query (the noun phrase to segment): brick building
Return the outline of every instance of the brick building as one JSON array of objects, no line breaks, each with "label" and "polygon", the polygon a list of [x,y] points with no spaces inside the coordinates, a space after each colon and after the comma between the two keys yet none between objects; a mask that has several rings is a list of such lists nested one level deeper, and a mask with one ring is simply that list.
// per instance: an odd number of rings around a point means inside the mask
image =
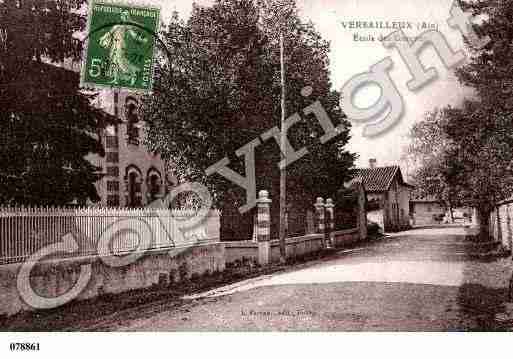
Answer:
[{"label": "brick building", "polygon": [[105,176],[95,185],[101,200],[101,206],[124,207],[139,207],[144,206],[165,195],[171,186],[176,185],[176,181],[166,170],[165,164],[158,153],[153,153],[144,146],[144,120],[140,118],[138,111],[140,98],[129,91],[107,89],[99,91],[96,105],[120,120],[119,124],[100,129],[98,134],[105,148],[106,153],[105,157],[90,156],[89,160],[94,164],[101,167]]}]

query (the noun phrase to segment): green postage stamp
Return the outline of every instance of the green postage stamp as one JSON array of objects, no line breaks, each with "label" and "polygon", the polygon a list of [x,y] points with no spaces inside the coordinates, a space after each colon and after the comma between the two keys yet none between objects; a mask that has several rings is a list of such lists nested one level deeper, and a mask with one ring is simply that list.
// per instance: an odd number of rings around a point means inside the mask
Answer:
[{"label": "green postage stamp", "polygon": [[127,3],[93,0],[90,4],[88,22],[88,41],[81,73],[81,85],[87,87],[106,87],[123,88],[143,92],[151,92],[153,83],[153,73],[155,58],[156,42],[160,21],[160,8],[154,6],[134,5]]}]

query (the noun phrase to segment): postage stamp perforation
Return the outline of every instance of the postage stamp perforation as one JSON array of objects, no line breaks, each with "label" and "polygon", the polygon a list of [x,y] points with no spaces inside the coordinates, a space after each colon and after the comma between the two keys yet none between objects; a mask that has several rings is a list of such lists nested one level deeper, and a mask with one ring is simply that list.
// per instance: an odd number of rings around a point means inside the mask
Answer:
[{"label": "postage stamp perforation", "polygon": [[129,0],[92,0],[90,7],[91,9],[95,5],[103,4],[106,5],[112,5],[125,6],[133,8],[138,8],[156,10],[162,11],[162,5],[151,1]]},{"label": "postage stamp perforation", "polygon": [[[162,8],[161,4],[157,4],[145,1],[133,0],[93,0],[89,5],[87,19],[85,40],[85,45],[83,50],[82,63],[80,74],[80,87],[96,89],[125,89],[138,94],[148,94],[152,92],[155,69],[156,54],[155,52],[158,45],[158,36],[161,25],[161,12]],[[151,26],[147,26],[135,21],[128,20],[122,21],[122,17],[123,11],[106,11],[111,13],[114,18],[119,14],[120,19],[113,21],[113,29],[117,24],[119,28],[128,23],[127,27],[133,29],[138,27],[150,35],[144,40],[150,51],[145,56],[143,69],[137,69],[137,66],[131,66],[131,60],[127,59],[128,51],[126,46],[117,46],[117,49],[113,49],[115,43],[119,40],[119,36],[124,37],[118,34],[117,40],[109,39],[111,55],[113,52],[117,52],[119,56],[116,58],[124,60],[115,64],[111,61],[114,57],[110,56],[106,64],[96,66],[101,69],[97,72],[101,74],[103,70],[103,82],[105,82],[106,73],[111,74],[115,72],[114,83],[101,83],[101,81],[92,81],[88,73],[91,69],[90,57],[92,49],[93,33],[98,29],[93,29],[93,17],[97,6],[116,7],[126,8],[127,17],[134,16],[132,10],[146,10],[150,13],[155,12],[155,21]],[[124,77],[129,76],[132,80],[130,86],[124,85],[118,82],[118,76]],[[138,56],[138,60],[143,60],[143,55],[137,54],[135,50],[132,54]],[[124,57],[119,54],[121,48],[125,50]],[[134,78],[139,82],[135,87]],[[129,26],[130,22],[138,26]],[[134,32],[131,29],[125,32]],[[143,39],[146,36],[138,36]],[[105,70],[106,66],[110,70]],[[141,15],[135,14],[136,17]],[[115,23],[119,20],[119,24]]]}]

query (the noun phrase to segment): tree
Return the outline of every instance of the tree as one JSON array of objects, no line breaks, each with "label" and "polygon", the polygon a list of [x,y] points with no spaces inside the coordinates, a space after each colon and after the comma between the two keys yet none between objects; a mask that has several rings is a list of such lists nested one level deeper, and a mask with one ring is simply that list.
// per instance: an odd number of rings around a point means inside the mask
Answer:
[{"label": "tree", "polygon": [[86,0],[4,0],[0,5],[0,158],[2,162],[0,194],[0,205],[63,205],[75,200],[82,204],[88,199],[95,201],[99,199],[93,184],[100,178],[99,170],[83,157],[91,153],[104,155],[103,147],[95,135],[108,117],[91,106],[92,95],[80,92],[78,74],[50,64],[62,63],[66,60],[79,61],[83,44],[72,35],[85,29],[85,17],[79,13]]},{"label": "tree", "polygon": [[[480,221],[480,237],[484,240],[488,240],[489,220],[491,212],[499,201],[510,197],[513,193],[513,174],[511,164],[513,160],[513,137],[511,130],[513,123],[513,101],[511,95],[513,88],[513,59],[511,55],[513,47],[513,24],[510,20],[513,16],[513,0],[478,0],[469,2],[460,2],[461,7],[482,19],[480,25],[474,25],[477,34],[490,36],[491,40],[483,49],[474,49],[469,46],[471,57],[470,61],[456,71],[459,81],[475,90],[475,96],[468,98],[459,108],[447,107],[441,110],[440,132],[450,145],[443,149],[444,168],[446,172],[436,168],[437,172],[447,181],[448,188],[459,196],[462,203],[477,208]],[[428,172],[433,170],[426,166],[423,171]]]},{"label": "tree", "polygon": [[463,195],[478,208],[483,238],[488,236],[487,232],[490,212],[499,201],[512,195],[513,174],[511,170],[513,155],[511,149],[513,136],[510,134],[513,123],[513,100],[511,96],[513,89],[513,59],[511,55],[513,48],[513,25],[511,21],[513,14],[513,0],[481,0],[473,2],[461,2],[462,8],[483,19],[482,23],[475,26],[477,34],[490,36],[491,40],[486,47],[480,50],[472,50],[472,60],[456,72],[461,83],[474,89],[477,97],[466,101],[460,109],[450,109],[447,114],[451,120],[448,124],[447,133],[458,145],[459,150],[455,155],[463,168],[461,178],[465,190]]},{"label": "tree", "polygon": [[409,134],[410,142],[406,151],[406,159],[411,163],[414,168],[414,173],[411,180],[416,184],[415,195],[419,197],[432,197],[443,203],[446,208],[448,208],[452,218],[452,208],[462,204],[460,193],[457,183],[453,182],[454,174],[454,166],[451,162],[452,158],[448,156],[449,150],[455,146],[444,130],[446,119],[443,111],[437,108],[430,112],[426,113],[425,118],[421,121],[414,124],[410,130]]},{"label": "tree", "polygon": [[513,24],[511,20],[513,16],[513,2],[509,0],[478,0],[468,2],[464,1],[460,2],[461,7],[467,11],[471,11],[474,16],[484,19],[479,25],[474,25],[476,32],[483,36],[489,36],[491,40],[485,48],[478,50],[469,46],[472,56],[471,61],[457,70],[457,76],[461,83],[474,89],[480,102],[487,108],[491,108],[500,114],[508,116],[512,114],[513,108],[513,64],[512,52],[513,48]]},{"label": "tree", "polygon": [[[220,208],[237,208],[245,202],[244,191],[218,175],[206,176],[204,170],[226,156],[230,158],[230,166],[240,173],[244,173],[242,160],[234,154],[236,150],[280,123],[280,70],[278,36],[267,24],[271,15],[270,4],[248,0],[217,0],[212,7],[195,6],[188,22],[180,21],[176,13],[162,35],[170,56],[163,58],[156,71],[154,94],[146,99],[143,108],[149,123],[149,146],[176,164],[179,179],[201,181],[209,186]],[[287,24],[284,34],[287,71],[287,117],[296,112],[302,115],[302,110],[319,98],[334,123],[344,123],[347,129],[330,142],[321,145],[318,139],[323,131],[315,120],[302,116],[300,122],[289,131],[289,138],[295,149],[308,146],[309,154],[288,167],[288,197],[291,203],[311,205],[315,197],[333,194],[350,176],[355,156],[344,149],[349,137],[349,123],[338,106],[339,94],[330,90],[328,59],[329,46],[310,24],[303,24],[297,15],[294,3],[289,1]],[[266,141],[256,149],[257,188],[270,190],[272,197],[277,199],[279,192],[279,168],[280,152],[276,142]],[[301,89],[309,84],[314,90],[309,98],[301,96]],[[278,205],[272,205],[273,210],[278,210]],[[272,227],[276,227],[274,215]]]},{"label": "tree", "polygon": [[513,158],[513,137],[510,133],[511,126],[513,125],[511,117],[505,116],[499,110],[486,107],[483,101],[476,101],[466,100],[461,108],[446,108],[447,119],[445,131],[455,145],[447,154],[451,164],[453,173],[452,182],[456,185],[461,197],[465,203],[476,208],[478,211],[482,240],[488,239],[489,235],[488,231],[490,214],[500,200],[510,197],[513,193],[513,172],[511,166]]},{"label": "tree", "polygon": [[507,127],[513,125],[510,118],[501,115],[500,111],[485,107],[482,101],[474,100],[466,100],[460,108],[447,107],[439,111],[435,111],[427,116],[425,120],[415,125],[412,130],[412,141],[409,151],[419,159],[419,165],[415,177],[422,194],[435,196],[449,205],[467,205],[477,209],[480,223],[480,238],[488,241],[489,217],[497,202],[510,196],[513,192],[513,175],[511,164],[513,157],[513,138]]}]

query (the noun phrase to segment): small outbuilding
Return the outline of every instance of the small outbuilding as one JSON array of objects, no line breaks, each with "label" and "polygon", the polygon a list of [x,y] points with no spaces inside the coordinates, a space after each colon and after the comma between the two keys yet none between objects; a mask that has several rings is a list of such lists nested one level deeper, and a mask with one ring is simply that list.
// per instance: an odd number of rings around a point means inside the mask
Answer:
[{"label": "small outbuilding", "polygon": [[415,187],[407,183],[403,177],[399,166],[391,166],[377,167],[375,158],[369,161],[369,168],[360,168],[356,170],[356,174],[352,182],[357,181],[363,184],[367,198],[367,217],[369,221],[378,223],[385,232],[404,230],[410,227],[410,199],[411,193]]},{"label": "small outbuilding", "polygon": [[421,226],[428,225],[439,224],[443,222],[447,210],[443,203],[431,197],[427,197],[425,198],[414,198],[410,200],[410,212],[412,215],[413,225]]}]

